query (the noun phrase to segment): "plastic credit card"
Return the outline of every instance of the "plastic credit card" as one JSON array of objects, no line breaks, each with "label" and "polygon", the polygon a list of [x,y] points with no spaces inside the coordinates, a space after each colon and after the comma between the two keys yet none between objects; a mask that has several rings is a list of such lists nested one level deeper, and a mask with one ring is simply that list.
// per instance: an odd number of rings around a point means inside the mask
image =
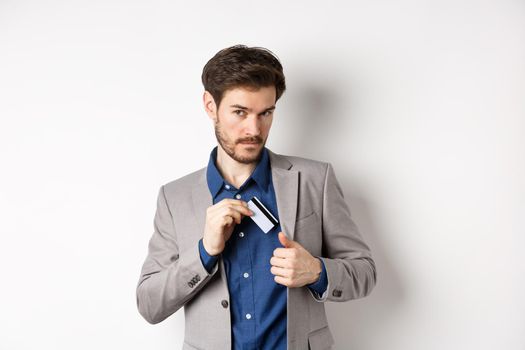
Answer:
[{"label": "plastic credit card", "polygon": [[261,202],[258,198],[254,196],[251,200],[247,202],[249,209],[255,214],[250,217],[266,235],[274,226],[278,224],[278,221],[270,212]]}]

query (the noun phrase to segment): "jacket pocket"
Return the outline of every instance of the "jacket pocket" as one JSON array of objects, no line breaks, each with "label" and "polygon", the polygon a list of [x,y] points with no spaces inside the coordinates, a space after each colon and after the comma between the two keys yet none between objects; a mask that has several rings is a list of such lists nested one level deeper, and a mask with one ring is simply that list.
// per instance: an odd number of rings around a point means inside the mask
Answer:
[{"label": "jacket pocket", "polygon": [[304,226],[310,224],[308,223],[314,222],[318,220],[318,215],[314,212],[311,213],[303,217],[298,219],[295,226],[296,229]]},{"label": "jacket pocket", "polygon": [[332,345],[334,345],[334,340],[330,330],[328,326],[322,328],[309,333],[308,338],[309,350],[325,350],[332,349]]}]

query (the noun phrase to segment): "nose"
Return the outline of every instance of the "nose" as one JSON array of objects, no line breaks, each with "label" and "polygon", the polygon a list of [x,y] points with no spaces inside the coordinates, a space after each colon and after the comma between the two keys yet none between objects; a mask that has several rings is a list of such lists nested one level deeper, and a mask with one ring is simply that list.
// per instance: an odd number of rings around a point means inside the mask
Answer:
[{"label": "nose", "polygon": [[246,136],[258,136],[260,133],[260,121],[258,117],[252,115],[245,119],[244,132]]}]

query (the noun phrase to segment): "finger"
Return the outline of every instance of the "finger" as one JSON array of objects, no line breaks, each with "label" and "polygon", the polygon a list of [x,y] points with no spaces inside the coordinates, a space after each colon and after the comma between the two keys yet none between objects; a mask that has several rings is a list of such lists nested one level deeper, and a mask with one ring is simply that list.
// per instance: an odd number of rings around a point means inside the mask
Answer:
[{"label": "finger", "polygon": [[237,205],[241,206],[248,207],[248,205],[246,201],[235,199],[230,198],[226,198],[222,200],[216,205],[226,206],[231,205]]},{"label": "finger", "polygon": [[250,209],[243,205],[236,203],[231,203],[229,204],[223,205],[218,208],[218,211],[222,213],[224,210],[231,209],[235,210],[246,216],[250,216],[254,214],[253,213]]},{"label": "finger", "polygon": [[241,214],[241,219],[245,216],[252,216],[254,213],[249,209],[245,207],[234,205],[236,206],[234,206],[230,208],[236,211]]},{"label": "finger", "polygon": [[222,215],[224,208],[232,208],[240,212],[246,216],[252,216],[253,212],[249,209],[247,203],[243,201],[235,199],[230,199],[226,198],[209,208],[209,215]]},{"label": "finger", "polygon": [[291,246],[291,242],[290,241],[283,232],[279,232],[278,234],[278,238],[280,242],[283,247],[287,248]]},{"label": "finger", "polygon": [[288,269],[274,266],[272,266],[270,270],[270,271],[273,275],[285,277],[291,277],[292,273],[292,271]]},{"label": "finger", "polygon": [[284,232],[283,233],[282,231],[278,233],[278,238],[283,247],[288,248],[298,248],[302,246],[297,242],[287,237]]},{"label": "finger", "polygon": [[275,256],[270,259],[270,263],[273,267],[274,266],[285,268],[289,268],[291,267],[288,260],[289,259],[276,257]]},{"label": "finger", "polygon": [[288,279],[284,277],[280,276],[274,276],[274,281],[277,283],[288,287],[290,284],[292,282]]},{"label": "finger", "polygon": [[232,217],[237,224],[240,224],[242,217],[240,212],[232,208],[225,208],[222,214],[223,216],[227,216]]},{"label": "finger", "polygon": [[248,206],[246,202],[240,200],[234,199],[230,199],[226,198],[215,204],[207,208],[207,214],[210,215],[216,215],[222,211],[225,207],[230,207],[234,206],[238,207],[247,208]]},{"label": "finger", "polygon": [[241,213],[246,216],[250,216],[254,214],[253,213],[248,207],[237,205],[235,205],[231,207],[233,208]]},{"label": "finger", "polygon": [[[242,214],[237,210],[233,208],[228,207],[224,207],[219,210],[220,211],[215,211],[212,213],[208,214],[211,219],[223,225],[227,224],[228,223],[234,222],[239,225],[242,219]],[[227,217],[231,217],[232,221],[226,221],[225,218]]]},{"label": "finger", "polygon": [[273,253],[273,256],[281,258],[291,258],[296,257],[296,253],[295,248],[276,248]]}]

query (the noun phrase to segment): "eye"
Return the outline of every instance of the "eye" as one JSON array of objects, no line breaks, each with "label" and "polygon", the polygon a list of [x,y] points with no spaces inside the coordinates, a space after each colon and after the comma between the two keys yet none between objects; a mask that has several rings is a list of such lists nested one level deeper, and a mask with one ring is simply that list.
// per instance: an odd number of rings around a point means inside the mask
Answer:
[{"label": "eye", "polygon": [[268,116],[272,115],[273,111],[274,110],[269,110],[262,113],[263,116]]},{"label": "eye", "polygon": [[233,113],[239,116],[241,116],[245,114],[245,111],[243,110],[238,109],[240,110],[234,110]]}]

